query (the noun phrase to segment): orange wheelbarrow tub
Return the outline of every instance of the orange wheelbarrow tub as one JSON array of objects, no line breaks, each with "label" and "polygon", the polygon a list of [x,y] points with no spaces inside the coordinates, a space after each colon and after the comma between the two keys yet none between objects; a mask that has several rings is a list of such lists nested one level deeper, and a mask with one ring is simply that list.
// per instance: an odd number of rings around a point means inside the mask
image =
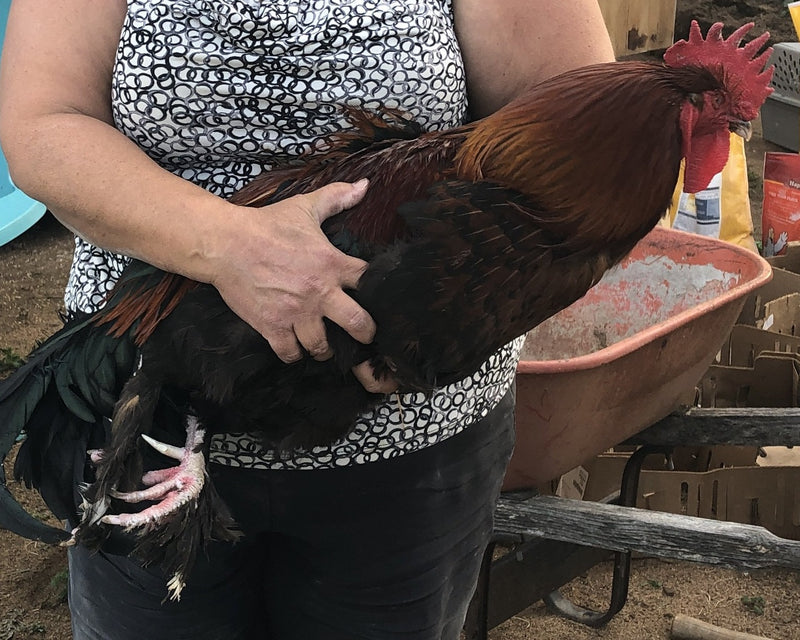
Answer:
[{"label": "orange wheelbarrow tub", "polygon": [[517,371],[516,446],[505,477],[504,490],[536,486],[555,478],[658,421],[685,402],[715,356],[740,313],[747,294],[771,279],[771,267],[760,256],[727,242],[658,227],[645,237],[622,263],[609,272],[582,299],[529,332]]}]

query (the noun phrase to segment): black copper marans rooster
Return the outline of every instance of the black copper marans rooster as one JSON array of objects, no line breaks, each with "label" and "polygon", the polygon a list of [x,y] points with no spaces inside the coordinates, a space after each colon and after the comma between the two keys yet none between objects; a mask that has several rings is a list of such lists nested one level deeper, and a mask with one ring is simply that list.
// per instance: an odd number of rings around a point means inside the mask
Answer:
[{"label": "black copper marans rooster", "polygon": [[[704,38],[695,22],[690,37],[667,50],[664,64],[621,62],[581,68],[544,82],[486,119],[444,132],[421,133],[401,118],[349,112],[356,132],[333,141],[331,151],[301,167],[268,172],[232,197],[237,204],[259,206],[333,182],[370,177],[371,186],[362,203],[326,222],[323,230],[338,247],[370,263],[352,296],[374,317],[378,330],[373,344],[364,347],[330,323],[327,332],[336,357],[326,362],[281,363],[261,337],[227,308],[214,288],[134,262],[124,274],[105,308],[91,317],[68,318],[65,327],[33,352],[26,364],[0,386],[0,444],[5,454],[22,428],[28,433],[17,459],[14,475],[40,490],[51,509],[62,519],[73,513],[73,468],[82,473],[87,448],[96,467],[96,481],[84,491],[83,519],[72,540],[98,545],[111,524],[138,529],[140,556],[161,563],[174,577],[169,589],[177,597],[198,547],[208,538],[235,539],[234,525],[204,474],[204,454],[212,432],[255,431],[280,449],[330,442],[345,434],[358,414],[381,398],[367,393],[349,372],[352,366],[369,358],[379,373],[391,373],[403,389],[427,390],[468,376],[494,351],[578,299],[656,224],[669,204],[682,158],[686,157],[685,190],[702,190],[727,161],[730,131],[743,132],[768,94],[771,71],[764,71],[766,34],[739,48],[749,24],[724,41],[719,23]],[[176,467],[141,475],[140,437],[152,431],[156,412],[161,429],[190,426],[183,450],[148,439],[157,449],[183,461]],[[0,526],[53,543],[69,535],[46,526],[27,515],[2,486]],[[157,502],[140,514],[120,514],[119,500]]]}]

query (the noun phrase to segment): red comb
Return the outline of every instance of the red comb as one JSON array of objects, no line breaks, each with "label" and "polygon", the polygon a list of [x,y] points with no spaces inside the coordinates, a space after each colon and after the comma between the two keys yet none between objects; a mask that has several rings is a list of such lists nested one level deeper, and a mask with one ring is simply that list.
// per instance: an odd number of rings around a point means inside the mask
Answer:
[{"label": "red comb", "polygon": [[763,69],[772,51],[770,47],[759,55],[756,55],[769,39],[769,33],[765,32],[742,47],[738,47],[745,35],[753,28],[754,24],[750,23],[741,26],[726,39],[722,37],[723,23],[715,23],[709,29],[705,40],[697,22],[692,20],[688,41],[681,40],[672,45],[664,54],[664,61],[668,66],[677,67],[694,65],[712,69],[719,66],[723,69],[726,86],[738,86],[740,104],[747,112],[748,119],[755,118],[761,105],[773,90],[769,85],[773,74],[773,68]]}]

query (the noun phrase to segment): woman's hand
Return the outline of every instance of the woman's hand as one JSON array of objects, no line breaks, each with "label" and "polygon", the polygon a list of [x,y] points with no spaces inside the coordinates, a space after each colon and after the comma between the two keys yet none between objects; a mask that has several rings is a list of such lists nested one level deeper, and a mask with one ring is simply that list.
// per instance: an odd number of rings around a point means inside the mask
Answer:
[{"label": "woman's hand", "polygon": [[247,209],[232,223],[240,228],[232,230],[223,255],[217,256],[218,267],[211,279],[231,309],[263,335],[280,359],[286,362],[298,361],[306,350],[315,359],[324,360],[331,356],[323,321],[324,316],[340,326],[355,339],[365,344],[371,342],[375,332],[374,320],[342,289],[355,287],[368,263],[347,255],[335,248],[321,231],[320,225],[328,218],[358,203],[366,192],[367,180],[355,184],[334,183],[308,194],[295,196],[257,210]]},{"label": "woman's hand", "polygon": [[[327,340],[323,318],[327,317],[348,332],[354,339],[366,344],[372,341],[376,329],[373,319],[343,289],[355,288],[368,263],[337,250],[321,231],[321,224],[330,217],[357,204],[366,192],[368,180],[353,183],[333,183],[311,193],[292,197],[259,210],[245,209],[235,223],[240,225],[227,244],[227,250],[218,258],[219,266],[212,280],[230,308],[263,335],[280,359],[288,363],[301,359],[305,351],[318,360],[326,360],[333,355]],[[376,379],[368,362],[354,367],[353,372],[366,389],[374,393],[389,393],[397,387],[393,380]]]}]

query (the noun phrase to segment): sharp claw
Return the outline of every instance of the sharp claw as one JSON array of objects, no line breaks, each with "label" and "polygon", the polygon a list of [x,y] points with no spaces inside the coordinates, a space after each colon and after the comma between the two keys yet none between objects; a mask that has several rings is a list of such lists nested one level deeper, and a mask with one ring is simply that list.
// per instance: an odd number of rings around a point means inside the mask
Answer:
[{"label": "sharp claw", "polygon": [[125,514],[115,515],[111,514],[103,517],[100,522],[104,524],[119,526],[128,527],[127,518],[132,514]]},{"label": "sharp claw", "polygon": [[180,461],[184,455],[184,448],[175,446],[160,442],[145,434],[142,434],[142,438],[152,447],[159,452],[166,456]]}]

